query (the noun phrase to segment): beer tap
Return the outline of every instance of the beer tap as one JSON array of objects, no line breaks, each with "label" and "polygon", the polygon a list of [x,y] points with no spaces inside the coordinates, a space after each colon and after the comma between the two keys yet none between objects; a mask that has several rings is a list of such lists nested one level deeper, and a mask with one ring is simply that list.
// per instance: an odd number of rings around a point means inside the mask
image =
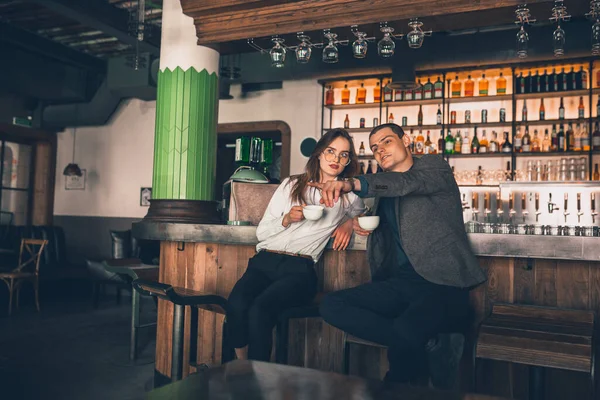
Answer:
[{"label": "beer tap", "polygon": [[473,192],[472,195],[472,203],[471,207],[472,209],[473,219],[478,222],[479,206],[478,194],[477,192]]},{"label": "beer tap", "polygon": [[509,193],[509,221],[512,225],[513,218],[516,213],[516,212],[514,209],[513,192]]},{"label": "beer tap", "polygon": [[565,223],[566,225],[567,220],[567,216],[571,214],[568,211],[568,193],[565,193],[564,198],[564,211],[563,211]]},{"label": "beer tap", "polygon": [[554,206],[556,206],[556,203],[553,203],[552,200],[552,193],[549,193],[548,208],[548,212],[549,214],[553,214],[553,212],[559,210],[559,208]]},{"label": "beer tap", "polygon": [[581,193],[577,193],[577,211],[578,223],[580,223],[580,217],[584,214],[581,210]]},{"label": "beer tap", "polygon": [[535,206],[536,224],[539,220],[539,216],[541,213],[539,210],[539,205],[540,207],[539,200],[539,193],[535,193]]},{"label": "beer tap", "polygon": [[488,217],[491,212],[490,207],[490,194],[489,192],[485,192],[484,197],[484,219],[487,223],[488,221]]},{"label": "beer tap", "polygon": [[528,215],[527,207],[527,203],[526,198],[527,194],[524,192],[521,197],[521,206],[523,223],[525,223],[526,219],[526,218]]},{"label": "beer tap", "polygon": [[599,214],[596,212],[595,199],[595,193],[591,193],[591,213],[593,220],[594,225],[595,223],[595,217]]},{"label": "beer tap", "polygon": [[497,200],[497,209],[498,221],[500,222],[502,216],[504,212],[503,209],[503,204],[500,191],[498,191],[497,194],[496,198]]},{"label": "beer tap", "polygon": [[467,209],[469,209],[470,208],[467,201],[466,200],[466,195],[464,192],[462,195],[462,206],[463,212]]}]

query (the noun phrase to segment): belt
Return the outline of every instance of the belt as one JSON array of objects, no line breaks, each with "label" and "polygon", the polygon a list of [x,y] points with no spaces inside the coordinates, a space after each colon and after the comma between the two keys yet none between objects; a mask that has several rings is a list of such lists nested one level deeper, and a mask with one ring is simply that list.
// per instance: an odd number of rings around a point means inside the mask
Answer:
[{"label": "belt", "polygon": [[271,253],[282,255],[285,255],[294,257],[298,257],[310,260],[310,261],[314,262],[313,258],[311,256],[307,255],[300,254],[296,253],[285,252],[281,251],[269,250],[262,250]]}]

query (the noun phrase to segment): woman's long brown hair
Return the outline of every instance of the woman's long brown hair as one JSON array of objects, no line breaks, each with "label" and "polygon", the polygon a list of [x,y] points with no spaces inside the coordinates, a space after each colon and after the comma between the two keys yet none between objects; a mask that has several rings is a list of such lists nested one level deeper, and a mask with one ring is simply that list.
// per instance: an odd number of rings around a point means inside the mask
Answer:
[{"label": "woman's long brown hair", "polygon": [[306,203],[305,194],[308,182],[318,182],[320,178],[320,167],[319,158],[334,140],[340,137],[346,139],[349,143],[350,162],[337,177],[344,178],[352,177],[358,174],[359,170],[359,164],[357,155],[355,151],[352,138],[346,130],[339,128],[327,131],[317,143],[306,165],[304,173],[290,178],[296,180],[293,185],[291,192],[292,201],[299,203]]}]

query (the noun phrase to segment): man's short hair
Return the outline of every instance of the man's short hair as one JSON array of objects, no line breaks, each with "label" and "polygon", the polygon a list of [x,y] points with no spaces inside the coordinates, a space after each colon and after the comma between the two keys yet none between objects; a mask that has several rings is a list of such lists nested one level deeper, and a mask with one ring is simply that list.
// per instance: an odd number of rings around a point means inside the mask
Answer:
[{"label": "man's short hair", "polygon": [[379,131],[386,128],[390,128],[399,138],[403,137],[405,133],[402,128],[402,127],[394,123],[387,123],[385,124],[381,124],[374,128],[373,129],[370,133],[369,137],[370,137],[375,134]]}]

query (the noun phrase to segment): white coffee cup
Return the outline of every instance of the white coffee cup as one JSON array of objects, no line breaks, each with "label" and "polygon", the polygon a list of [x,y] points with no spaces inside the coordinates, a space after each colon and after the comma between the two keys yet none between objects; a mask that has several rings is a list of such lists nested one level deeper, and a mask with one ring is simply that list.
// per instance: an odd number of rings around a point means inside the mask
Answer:
[{"label": "white coffee cup", "polygon": [[308,205],[304,207],[303,208],[303,213],[304,217],[308,220],[312,220],[314,221],[320,219],[322,216],[324,211],[324,207],[319,205]]},{"label": "white coffee cup", "polygon": [[380,221],[380,217],[378,216],[362,216],[364,217],[359,217],[358,220],[359,226],[363,229],[368,231],[372,231],[376,229],[379,225]]}]

